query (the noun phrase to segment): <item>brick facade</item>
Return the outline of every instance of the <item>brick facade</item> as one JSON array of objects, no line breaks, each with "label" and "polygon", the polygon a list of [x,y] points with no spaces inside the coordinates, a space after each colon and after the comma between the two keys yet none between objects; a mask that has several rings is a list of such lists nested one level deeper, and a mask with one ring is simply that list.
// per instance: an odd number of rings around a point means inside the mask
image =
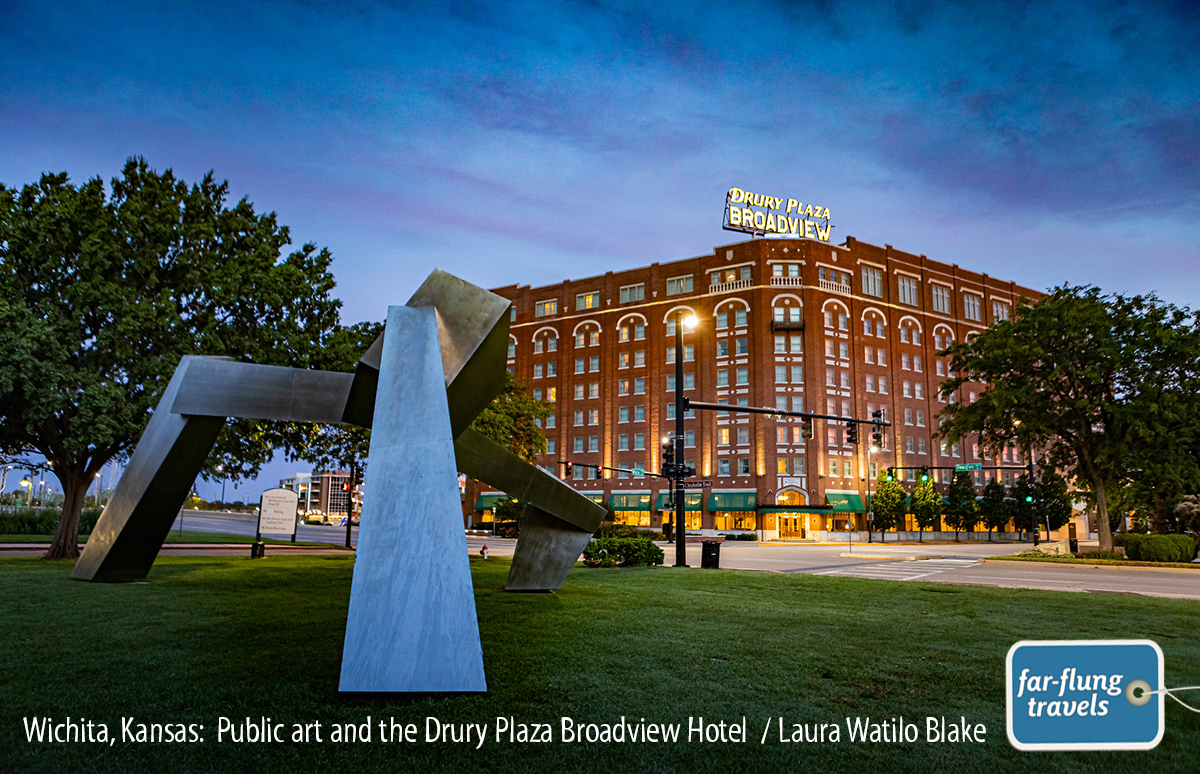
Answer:
[{"label": "brick facade", "polygon": [[[855,495],[866,502],[869,457],[880,466],[948,465],[977,461],[975,445],[967,442],[943,455],[931,438],[941,408],[938,346],[978,331],[1037,291],[914,254],[849,239],[841,246],[805,239],[759,239],[718,247],[709,255],[539,287],[516,285],[493,289],[514,302],[508,367],[545,399],[554,398],[554,427],[544,430],[555,447],[538,464],[561,475],[560,460],[657,471],[662,463],[660,440],[675,428],[668,415],[676,393],[667,390],[675,370],[667,355],[676,343],[670,323],[679,308],[699,319],[695,331],[684,331],[684,345],[695,349],[683,368],[695,382],[685,393],[694,400],[786,408],[867,418],[872,408],[883,408],[892,424],[883,448],[870,455],[870,428],[862,427],[858,446],[847,445],[841,424],[817,419],[812,440],[801,440],[799,420],[698,411],[684,426],[696,440],[682,454],[712,486],[691,523],[704,530],[759,529],[767,536],[802,536],[844,526],[848,517],[859,530],[866,527],[865,515],[821,512],[827,495]],[[656,506],[666,487],[662,479],[609,475],[607,479],[570,478],[577,491],[610,497],[630,493],[650,493],[652,508],[640,521],[658,527],[664,514]],[[711,495],[744,495],[754,493],[755,507],[722,514]],[[469,517],[479,488],[471,482],[465,507]],[[967,385],[956,399],[970,400],[980,387]]]}]

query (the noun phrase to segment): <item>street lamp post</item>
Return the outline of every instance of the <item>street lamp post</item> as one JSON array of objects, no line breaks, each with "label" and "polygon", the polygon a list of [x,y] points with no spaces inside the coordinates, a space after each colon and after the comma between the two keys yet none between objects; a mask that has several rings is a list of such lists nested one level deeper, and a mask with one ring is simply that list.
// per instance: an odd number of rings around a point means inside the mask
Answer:
[{"label": "street lamp post", "polygon": [[[683,364],[684,358],[683,327],[685,322],[682,310],[676,310],[675,317],[675,407],[676,420],[674,448],[675,452],[672,467],[666,471],[671,477],[674,492],[676,555],[675,567],[687,567],[684,519],[684,480],[687,474],[686,464],[683,458],[685,445],[684,440],[684,379]],[[687,321],[690,326],[695,325],[696,319],[690,316]]]}]

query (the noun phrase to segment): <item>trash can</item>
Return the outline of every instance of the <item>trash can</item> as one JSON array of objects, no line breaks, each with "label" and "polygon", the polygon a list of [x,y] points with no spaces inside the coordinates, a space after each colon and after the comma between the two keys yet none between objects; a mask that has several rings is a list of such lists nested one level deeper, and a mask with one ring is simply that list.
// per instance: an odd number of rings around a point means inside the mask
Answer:
[{"label": "trash can", "polygon": [[1073,522],[1068,525],[1069,549],[1072,554],[1078,553],[1079,549],[1076,526]]},{"label": "trash can", "polygon": [[701,567],[717,569],[719,566],[720,542],[713,540],[705,540],[702,544],[702,550]]}]

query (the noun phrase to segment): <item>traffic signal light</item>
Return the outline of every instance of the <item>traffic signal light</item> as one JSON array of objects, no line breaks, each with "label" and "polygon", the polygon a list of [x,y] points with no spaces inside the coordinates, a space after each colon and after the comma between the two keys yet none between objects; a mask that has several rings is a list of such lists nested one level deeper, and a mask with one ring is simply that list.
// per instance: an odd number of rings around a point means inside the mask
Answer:
[{"label": "traffic signal light", "polygon": [[573,463],[568,461],[564,463],[565,474],[564,475],[565,478],[569,478],[572,474],[573,468]]},{"label": "traffic signal light", "polygon": [[813,428],[813,418],[805,418],[801,420],[802,438],[807,439],[811,439],[814,437]]},{"label": "traffic signal light", "polygon": [[343,491],[350,491],[352,485],[348,482],[344,482],[342,486]]},{"label": "traffic signal light", "polygon": [[923,467],[922,466],[919,478],[922,482],[929,481],[929,474],[927,468]]},{"label": "traffic signal light", "polygon": [[888,467],[887,470],[886,481],[895,481],[895,467]]},{"label": "traffic signal light", "polygon": [[857,423],[850,421],[845,422],[846,428],[846,432],[847,442],[854,445],[858,444],[858,428]]},{"label": "traffic signal light", "polygon": [[1026,503],[1032,503],[1034,499],[1032,495],[1027,495],[1025,499]]},{"label": "traffic signal light", "polygon": [[882,448],[883,440],[883,430],[881,425],[877,424],[873,425],[872,438],[872,442],[874,446]]}]

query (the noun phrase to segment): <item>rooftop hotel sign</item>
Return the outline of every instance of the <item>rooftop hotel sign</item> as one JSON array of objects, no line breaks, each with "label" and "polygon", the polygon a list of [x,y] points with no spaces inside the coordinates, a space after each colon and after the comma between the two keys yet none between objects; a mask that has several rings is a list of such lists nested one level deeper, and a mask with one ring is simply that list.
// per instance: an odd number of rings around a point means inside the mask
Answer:
[{"label": "rooftop hotel sign", "polygon": [[771,234],[816,239],[828,242],[831,228],[829,208],[802,203],[794,199],[784,199],[753,193],[732,187],[727,194],[723,229],[765,236]]}]

